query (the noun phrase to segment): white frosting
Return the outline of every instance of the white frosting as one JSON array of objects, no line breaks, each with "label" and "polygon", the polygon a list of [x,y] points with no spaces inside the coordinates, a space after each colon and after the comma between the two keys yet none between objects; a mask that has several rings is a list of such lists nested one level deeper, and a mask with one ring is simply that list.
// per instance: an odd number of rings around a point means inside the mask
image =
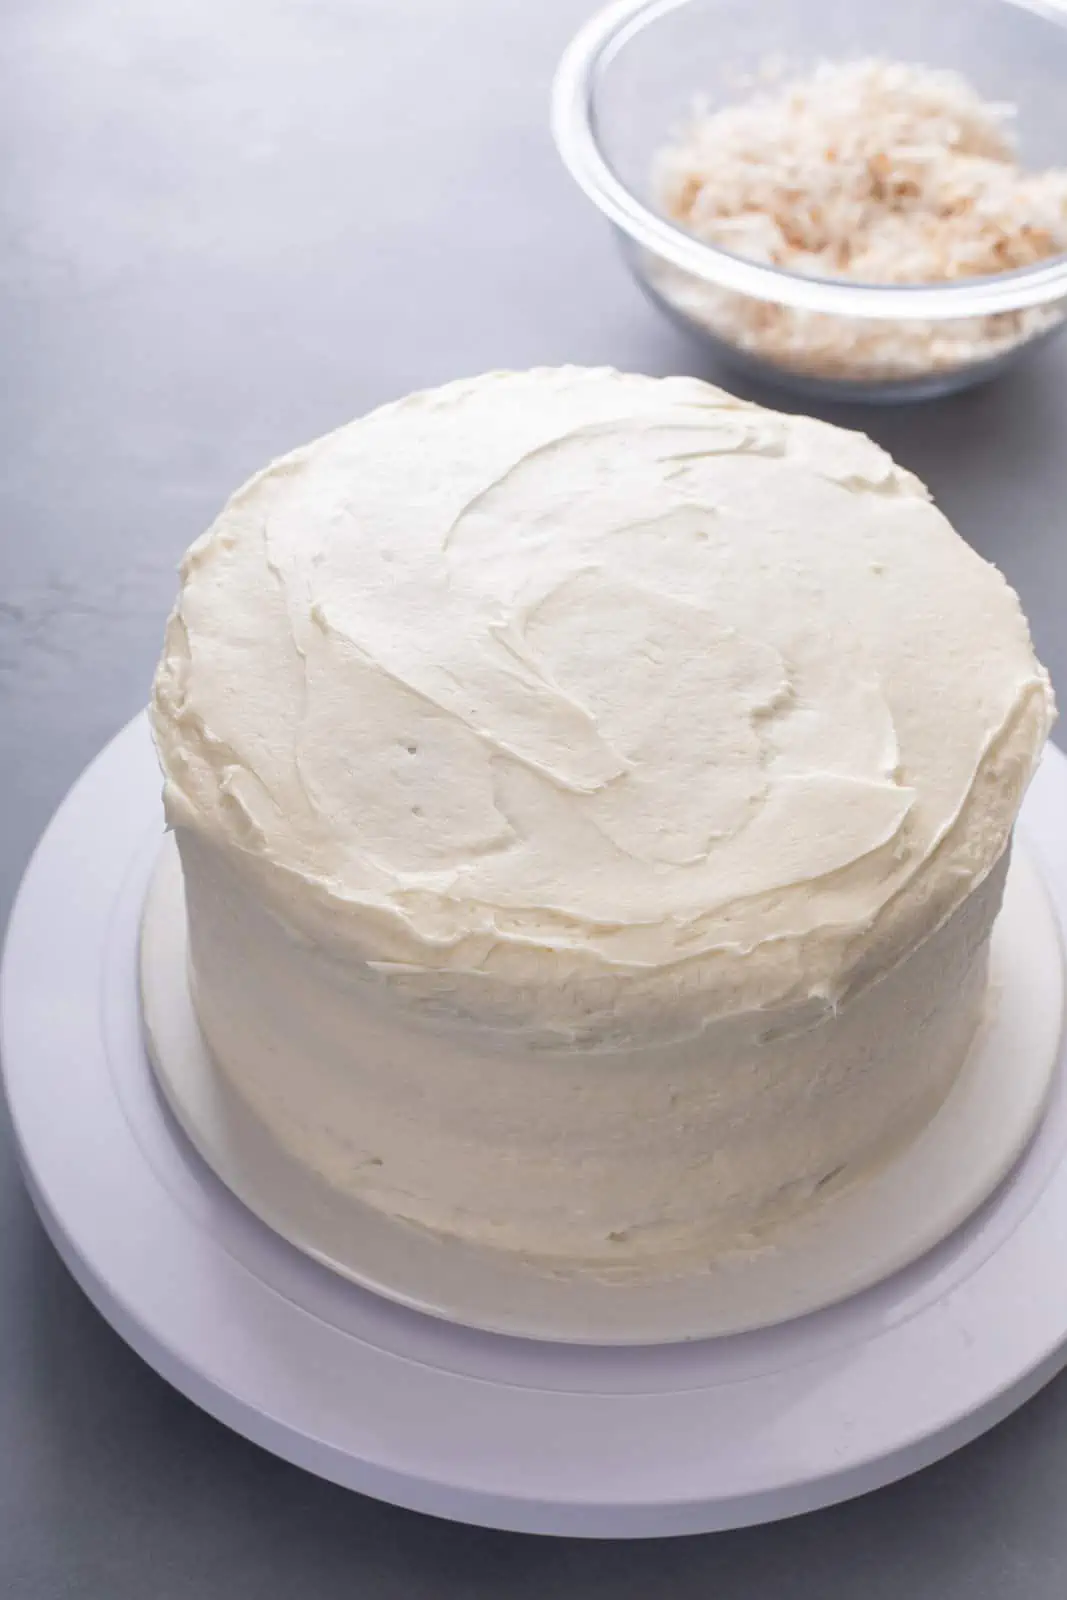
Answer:
[{"label": "white frosting", "polygon": [[[755,1215],[786,1185],[809,1183],[912,1130],[946,1092],[976,1021],[985,941],[1000,891],[974,895],[1003,855],[1019,802],[1052,717],[1051,696],[1014,594],[932,507],[922,486],[865,437],[747,405],[696,381],[566,369],[484,377],[399,401],[274,464],[244,487],[188,555],[153,699],[168,811],[184,855],[200,1016],[219,1062],[281,1138],[370,1199],[425,1223],[542,1253],[597,1257],[670,1212],[672,1249]],[[892,969],[909,970],[928,1059],[909,1062],[862,1033],[871,988]],[[662,1139],[634,1137],[668,1088],[674,1061],[689,1122],[666,1110]],[[940,965],[955,972],[955,994],[932,993],[916,949],[942,926]],[[376,1128],[375,1166],[331,1158],[327,1145],[350,1149]],[[746,1151],[747,1170],[707,1177],[724,1141]],[[285,1088],[312,1083],[328,1117]],[[549,1169],[556,1197],[530,1197]],[[686,1150],[705,1174],[685,1180]]]}]

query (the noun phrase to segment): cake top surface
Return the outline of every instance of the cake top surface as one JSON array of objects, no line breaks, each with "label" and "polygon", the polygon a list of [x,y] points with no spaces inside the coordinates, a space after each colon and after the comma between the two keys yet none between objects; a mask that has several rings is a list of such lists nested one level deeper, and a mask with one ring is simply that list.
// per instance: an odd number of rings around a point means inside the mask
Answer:
[{"label": "cake top surface", "polygon": [[171,822],[197,830],[239,858],[298,927],[348,940],[383,972],[485,972],[519,985],[625,970],[634,974],[716,967],[735,994],[792,968],[782,992],[832,995],[873,944],[915,940],[952,909],[1000,856],[1053,709],[1015,594],[954,532],[918,482],[864,436],[752,406],[699,382],[565,368],[463,380],[385,407],[276,462],[240,489],[188,555],[155,686],[153,717]]}]

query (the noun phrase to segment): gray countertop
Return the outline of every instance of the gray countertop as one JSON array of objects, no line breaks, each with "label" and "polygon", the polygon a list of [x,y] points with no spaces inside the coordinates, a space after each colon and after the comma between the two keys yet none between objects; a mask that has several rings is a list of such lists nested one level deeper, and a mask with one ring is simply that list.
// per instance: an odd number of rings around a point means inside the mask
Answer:
[{"label": "gray countertop", "polygon": [[[4,352],[0,487],[0,920],[38,833],[80,768],[144,700],[180,553],[240,479],[275,454],[401,392],[486,368],[572,361],[715,376],[700,353],[657,318],[619,268],[608,233],[560,171],[544,127],[552,63],[589,0],[71,0],[4,0],[0,60],[0,346]],[[185,1600],[360,1596],[362,1600],[588,1600],[655,1595],[754,1600],[1059,1600],[1067,1593],[1067,1377],[991,1434],[936,1468],[861,1501],[775,1527],[677,1542],[589,1545],[467,1530],[359,1499],[273,1459],[199,1413],[129,1352],[81,1296],[45,1240],[20,1184],[6,1130],[0,1128],[0,1594],[7,1600]],[[828,416],[864,426],[928,481],[957,525],[1018,586],[1061,694],[1067,687],[1067,340],[993,386],[926,408]]]}]

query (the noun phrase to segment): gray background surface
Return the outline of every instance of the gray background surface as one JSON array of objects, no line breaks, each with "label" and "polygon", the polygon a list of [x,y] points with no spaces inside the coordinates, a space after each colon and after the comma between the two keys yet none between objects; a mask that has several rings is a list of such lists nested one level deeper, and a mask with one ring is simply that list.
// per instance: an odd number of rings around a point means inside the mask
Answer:
[{"label": "gray background surface", "polygon": [[[180,553],[238,481],[273,455],[401,392],[485,368],[571,361],[714,376],[699,352],[655,317],[617,265],[609,236],[559,170],[545,127],[546,88],[556,56],[590,0],[5,0],[0,6],[0,351],[0,921],[37,835],[80,768],[144,700]],[[81,1296],[46,1242],[20,1185],[5,1128],[0,1128],[0,1596],[2,1600],[346,1597],[452,1600],[692,1596],[756,1600],[1062,1600],[1067,1591],[1067,1379],[1061,1379],[994,1433],[936,1468],[862,1501],[776,1527],[674,1542],[591,1546],[467,1530],[359,1499],[271,1458],[202,1415],[133,1357]],[[864,426],[928,480],[961,531],[1019,587],[1044,658],[1067,691],[1067,340],[993,386],[926,409],[827,415]]]}]

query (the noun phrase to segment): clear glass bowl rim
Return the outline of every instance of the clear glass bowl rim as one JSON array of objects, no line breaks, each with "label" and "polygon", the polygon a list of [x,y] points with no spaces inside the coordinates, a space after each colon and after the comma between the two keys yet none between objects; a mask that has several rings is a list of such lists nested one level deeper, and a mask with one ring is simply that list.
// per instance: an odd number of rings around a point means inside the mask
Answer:
[{"label": "clear glass bowl rim", "polygon": [[[1028,268],[946,284],[886,285],[802,276],[780,268],[749,261],[694,238],[644,206],[617,176],[603,154],[596,133],[596,90],[613,57],[629,42],[665,16],[693,0],[615,0],[584,24],[565,50],[554,77],[551,96],[551,129],[561,160],[584,194],[630,239],[658,257],[711,284],[759,299],[810,311],[887,320],[919,318],[925,320],[988,315],[1051,303],[1067,296],[1067,255],[1060,255]],[[1060,0],[1003,0],[1004,4],[1033,13],[1062,29],[1067,28],[1067,11]]]}]

